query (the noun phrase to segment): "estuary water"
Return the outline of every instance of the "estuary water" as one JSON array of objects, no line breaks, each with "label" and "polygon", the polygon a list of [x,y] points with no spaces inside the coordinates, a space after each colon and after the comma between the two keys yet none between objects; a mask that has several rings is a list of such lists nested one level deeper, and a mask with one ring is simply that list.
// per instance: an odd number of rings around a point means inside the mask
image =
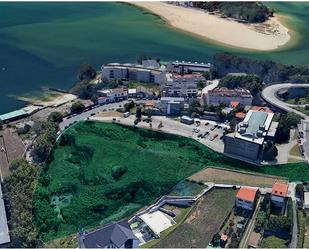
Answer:
[{"label": "estuary water", "polygon": [[270,52],[259,52],[242,50],[216,44],[189,35],[180,31],[172,29],[165,24],[163,20],[156,16],[126,4],[108,2],[102,3],[44,3],[0,2],[0,114],[23,107],[25,103],[17,100],[15,96],[33,95],[39,92],[41,88],[45,86],[68,89],[75,83],[79,66],[84,63],[90,63],[98,70],[103,63],[112,62],[133,62],[141,54],[157,56],[164,60],[173,60],[210,61],[216,52],[226,51],[254,58],[269,59],[288,64],[309,64],[309,3],[298,2],[288,3],[267,3],[282,16],[284,22],[292,31],[292,36],[296,37],[291,44],[281,49]]}]

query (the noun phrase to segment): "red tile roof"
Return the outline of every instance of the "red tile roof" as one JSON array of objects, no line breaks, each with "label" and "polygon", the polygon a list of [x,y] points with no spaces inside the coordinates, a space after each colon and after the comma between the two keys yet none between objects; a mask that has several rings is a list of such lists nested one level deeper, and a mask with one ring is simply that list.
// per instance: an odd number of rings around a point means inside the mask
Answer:
[{"label": "red tile roof", "polygon": [[257,189],[251,188],[241,187],[239,191],[238,192],[236,197],[239,199],[244,200],[249,202],[253,202],[255,199],[257,191]]},{"label": "red tile roof", "polygon": [[232,101],[231,100],[230,105],[232,108],[236,108],[240,103],[237,101]]},{"label": "red tile roof", "polygon": [[268,107],[258,106],[253,106],[252,105],[251,110],[260,111],[264,112],[273,113]]},{"label": "red tile roof", "polygon": [[222,234],[220,239],[224,241],[227,241],[228,237],[226,234]]},{"label": "red tile roof", "polygon": [[280,196],[282,197],[286,197],[288,192],[288,184],[277,182],[273,184],[272,189],[272,195]]},{"label": "red tile roof", "polygon": [[241,112],[237,112],[235,115],[235,117],[240,119],[244,119],[246,115],[246,113]]}]

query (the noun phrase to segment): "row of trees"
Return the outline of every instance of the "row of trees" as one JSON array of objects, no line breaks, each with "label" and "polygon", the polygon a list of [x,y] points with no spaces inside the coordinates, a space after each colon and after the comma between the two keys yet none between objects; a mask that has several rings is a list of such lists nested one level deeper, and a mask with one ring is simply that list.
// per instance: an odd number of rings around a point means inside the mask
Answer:
[{"label": "row of trees", "polygon": [[196,1],[198,2],[193,2],[194,6],[198,8],[204,9],[210,12],[218,12],[224,17],[233,18],[242,21],[252,23],[258,23],[266,21],[269,17],[273,15],[273,10],[270,9],[262,3],[254,2],[202,2]]},{"label": "row of trees", "polygon": [[35,165],[29,163],[24,159],[18,159],[12,163],[10,167],[11,173],[8,177],[4,179],[3,187],[4,199],[6,208],[11,239],[11,247],[35,247],[42,246],[38,238],[38,234],[32,224],[32,195],[34,190],[36,178],[39,172],[39,168]]},{"label": "row of trees", "polygon": [[278,63],[273,61],[267,60],[258,60],[242,57],[228,53],[218,53],[214,56],[213,71],[214,76],[219,77],[223,77],[229,73],[244,73],[257,75],[259,77],[266,83],[277,82],[281,82],[288,81],[298,83],[303,83],[309,82],[309,67],[305,66],[300,66],[286,65]]}]

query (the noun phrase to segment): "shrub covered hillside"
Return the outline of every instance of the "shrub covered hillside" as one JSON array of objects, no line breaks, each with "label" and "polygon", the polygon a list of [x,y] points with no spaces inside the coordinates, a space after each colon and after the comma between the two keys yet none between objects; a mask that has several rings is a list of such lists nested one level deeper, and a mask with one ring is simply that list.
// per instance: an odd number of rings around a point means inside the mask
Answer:
[{"label": "shrub covered hillside", "polygon": [[229,159],[218,153],[212,151],[203,145],[191,139],[152,131],[130,127],[124,127],[119,125],[94,122],[80,122],[71,128],[64,134],[56,145],[51,156],[49,164],[42,172],[39,178],[33,201],[34,223],[41,237],[45,241],[77,232],[79,230],[127,217],[142,207],[151,203],[158,197],[164,194],[178,182],[208,165],[237,169],[256,171],[262,173],[275,174],[295,179],[309,179],[309,170],[306,164],[296,164],[273,167],[264,167],[258,168]]},{"label": "shrub covered hillside", "polygon": [[257,23],[266,21],[269,17],[273,15],[273,10],[270,9],[262,3],[254,2],[230,2],[193,2],[194,6],[198,8],[204,9],[210,12],[216,12],[220,13],[224,17],[233,18],[237,20],[252,23]]}]

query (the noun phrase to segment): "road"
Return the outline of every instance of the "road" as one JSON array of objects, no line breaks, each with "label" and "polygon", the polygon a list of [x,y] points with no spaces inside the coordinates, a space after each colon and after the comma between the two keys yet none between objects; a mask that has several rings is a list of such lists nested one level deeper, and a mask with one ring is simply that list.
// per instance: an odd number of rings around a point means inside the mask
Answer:
[{"label": "road", "polygon": [[7,220],[6,212],[3,198],[1,186],[1,182],[0,184],[0,244],[2,244],[10,242],[10,238],[9,231],[8,227]]},{"label": "road", "polygon": [[297,248],[298,227],[297,212],[297,206],[295,192],[296,183],[289,183],[289,198],[290,196],[292,200],[293,214],[293,225],[291,242],[290,243],[289,248]]},{"label": "road", "polygon": [[[75,114],[74,116],[67,118],[63,119],[63,120],[59,125],[60,132],[74,123],[81,121],[86,120],[95,114],[105,111],[113,111],[119,108],[123,107],[124,104],[128,102],[129,101],[122,101],[120,102],[107,104],[105,105],[98,106],[90,110],[83,112],[79,114]],[[145,100],[134,100],[134,101],[136,104],[140,104],[145,102]],[[153,102],[156,103],[156,101]]]},{"label": "road", "polygon": [[277,92],[282,89],[291,88],[309,88],[309,84],[299,84],[287,83],[283,83],[281,84],[277,84],[271,85],[263,89],[261,95],[264,100],[274,106],[278,108],[287,112],[293,112],[299,115],[304,118],[309,120],[309,117],[305,114],[294,109],[292,108],[294,107],[301,106],[303,105],[297,105],[289,104],[281,100],[277,97]]}]

